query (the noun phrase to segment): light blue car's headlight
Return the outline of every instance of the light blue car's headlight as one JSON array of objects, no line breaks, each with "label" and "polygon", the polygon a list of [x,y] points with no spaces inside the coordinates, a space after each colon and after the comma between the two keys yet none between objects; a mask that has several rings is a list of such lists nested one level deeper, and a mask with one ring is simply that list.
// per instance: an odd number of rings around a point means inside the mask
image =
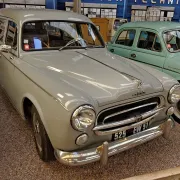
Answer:
[{"label": "light blue car's headlight", "polygon": [[179,100],[180,102],[180,85],[175,85],[170,89],[169,93],[168,98],[169,103],[174,104],[176,104]]},{"label": "light blue car's headlight", "polygon": [[92,106],[86,105],[82,106],[80,106],[80,107],[76,109],[72,115],[71,121],[72,127],[76,130],[84,132],[85,131],[94,124],[95,120],[96,117],[95,112]]}]

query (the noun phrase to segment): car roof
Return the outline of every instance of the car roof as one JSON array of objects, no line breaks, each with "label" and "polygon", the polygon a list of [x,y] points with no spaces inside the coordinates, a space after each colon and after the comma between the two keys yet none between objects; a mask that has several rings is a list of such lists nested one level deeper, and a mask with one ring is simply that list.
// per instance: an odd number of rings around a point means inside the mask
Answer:
[{"label": "car roof", "polygon": [[0,15],[3,16],[8,17],[15,20],[16,21],[20,21],[37,20],[59,20],[76,21],[91,22],[89,18],[83,15],[77,14],[77,13],[62,11],[58,10],[42,9],[18,9],[4,8],[0,10]]},{"label": "car roof", "polygon": [[153,29],[159,32],[160,33],[161,33],[166,30],[174,29],[178,29],[179,28],[180,30],[180,23],[172,22],[167,22],[163,21],[153,22],[143,21],[145,22],[134,22],[126,23],[121,26],[121,28],[144,28]]}]

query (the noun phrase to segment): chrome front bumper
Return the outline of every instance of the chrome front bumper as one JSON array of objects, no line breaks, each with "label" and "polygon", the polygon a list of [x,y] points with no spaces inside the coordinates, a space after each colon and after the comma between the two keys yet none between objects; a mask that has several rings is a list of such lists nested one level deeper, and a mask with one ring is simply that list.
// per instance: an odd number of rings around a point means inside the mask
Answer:
[{"label": "chrome front bumper", "polygon": [[55,150],[55,156],[57,160],[64,164],[72,166],[82,165],[94,162],[100,160],[103,165],[107,164],[108,157],[124,151],[131,148],[149,141],[161,135],[162,135],[167,139],[169,136],[170,131],[173,127],[174,126],[174,122],[170,119],[169,118],[166,122],[158,126],[148,129],[144,131],[128,137],[123,139],[112,142],[104,142],[102,145],[95,148],[74,152],[67,152],[56,149]]}]

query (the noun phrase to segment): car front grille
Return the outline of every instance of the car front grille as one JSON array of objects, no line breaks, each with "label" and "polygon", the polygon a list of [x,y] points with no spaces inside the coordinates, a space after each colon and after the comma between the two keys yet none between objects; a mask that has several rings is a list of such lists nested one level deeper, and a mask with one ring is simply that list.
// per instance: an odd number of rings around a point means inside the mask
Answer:
[{"label": "car front grille", "polygon": [[137,126],[147,122],[158,114],[163,108],[164,107],[160,107],[161,102],[161,98],[157,97],[153,97],[153,98],[148,99],[129,104],[105,110],[100,113],[97,118],[96,127],[93,129],[97,135],[102,135],[111,134],[119,131],[123,131]]}]

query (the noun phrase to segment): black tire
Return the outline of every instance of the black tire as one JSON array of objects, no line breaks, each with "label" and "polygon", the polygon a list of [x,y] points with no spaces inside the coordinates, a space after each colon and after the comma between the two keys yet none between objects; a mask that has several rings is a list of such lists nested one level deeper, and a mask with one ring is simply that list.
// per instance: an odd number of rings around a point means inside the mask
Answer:
[{"label": "black tire", "polygon": [[177,103],[175,107],[174,114],[172,116],[175,121],[180,124],[180,101],[178,102]]},{"label": "black tire", "polygon": [[175,121],[180,124],[180,120],[177,116],[173,114],[172,116]]},{"label": "black tire", "polygon": [[50,161],[55,159],[54,154],[54,150],[47,134],[45,129],[38,112],[34,106],[33,105],[31,111],[32,117],[32,123],[34,138],[36,146],[37,151],[40,158],[41,159],[46,162]]}]

